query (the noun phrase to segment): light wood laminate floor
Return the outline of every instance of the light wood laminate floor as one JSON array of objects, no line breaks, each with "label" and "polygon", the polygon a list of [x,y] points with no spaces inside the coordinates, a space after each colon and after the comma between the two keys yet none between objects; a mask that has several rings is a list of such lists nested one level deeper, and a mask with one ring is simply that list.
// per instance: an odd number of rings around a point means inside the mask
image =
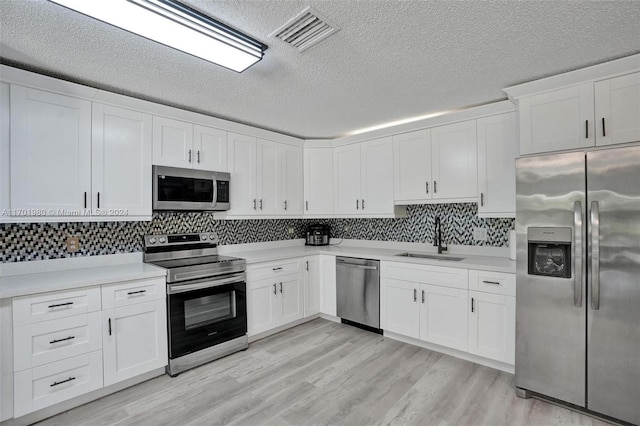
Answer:
[{"label": "light wood laminate floor", "polygon": [[479,425],[601,425],[605,423],[582,414],[535,399],[522,400],[514,395],[512,375],[390,339],[352,327],[319,319],[251,344],[249,349],[186,372],[175,378],[162,376],[45,420],[38,424],[47,426],[92,425],[212,425],[225,424],[248,425]]}]

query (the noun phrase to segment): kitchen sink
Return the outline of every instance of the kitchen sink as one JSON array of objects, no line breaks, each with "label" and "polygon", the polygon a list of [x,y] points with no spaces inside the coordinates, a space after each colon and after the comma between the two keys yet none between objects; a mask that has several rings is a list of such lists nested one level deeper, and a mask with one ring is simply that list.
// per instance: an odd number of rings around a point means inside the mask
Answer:
[{"label": "kitchen sink", "polygon": [[401,253],[394,256],[420,258],[437,260],[454,261],[460,261],[466,259],[463,257],[451,256],[435,254],[427,254],[407,252],[405,253]]}]

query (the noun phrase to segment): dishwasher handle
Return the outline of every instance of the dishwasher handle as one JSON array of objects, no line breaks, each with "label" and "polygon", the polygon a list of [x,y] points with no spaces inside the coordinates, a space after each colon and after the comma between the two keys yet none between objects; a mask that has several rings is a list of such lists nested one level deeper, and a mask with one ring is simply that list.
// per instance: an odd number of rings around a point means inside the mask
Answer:
[{"label": "dishwasher handle", "polygon": [[376,266],[361,265],[359,264],[350,263],[340,260],[338,260],[340,266],[346,266],[352,268],[362,269],[371,270],[376,270],[379,268]]}]

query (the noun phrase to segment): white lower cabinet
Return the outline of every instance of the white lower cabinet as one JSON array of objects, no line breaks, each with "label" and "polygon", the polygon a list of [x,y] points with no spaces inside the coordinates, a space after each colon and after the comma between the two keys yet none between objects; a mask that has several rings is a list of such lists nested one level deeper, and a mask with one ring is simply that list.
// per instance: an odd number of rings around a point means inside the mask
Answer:
[{"label": "white lower cabinet", "polygon": [[320,255],[317,256],[309,256],[304,258],[304,292],[305,298],[304,317],[307,317],[320,313],[320,292],[321,288],[320,273]]},{"label": "white lower cabinet", "polygon": [[320,255],[319,265],[320,273],[320,286],[321,290],[320,295],[320,312],[328,315],[337,316],[336,281],[336,263],[335,256],[325,255]]},{"label": "white lower cabinet", "polygon": [[248,332],[250,336],[262,333],[283,325],[296,321],[304,317],[305,298],[304,293],[304,277],[301,267],[301,260],[278,262],[249,265],[247,275]]},{"label": "white lower cabinet", "polygon": [[158,277],[55,292],[12,298],[13,324],[13,393],[14,417],[19,417],[127,379],[164,367],[167,363],[167,331],[165,281],[164,277]]},{"label": "white lower cabinet", "polygon": [[150,302],[120,307],[103,312],[104,385],[108,386],[167,365],[167,334],[166,303],[164,299]]},{"label": "white lower cabinet", "polygon": [[66,400],[98,389],[103,387],[102,351],[96,351],[14,373],[14,417],[19,417],[34,411],[62,402]]},{"label": "white lower cabinet", "polygon": [[382,262],[381,273],[381,326],[383,330],[512,365],[515,361],[515,275],[511,274],[395,262]]}]

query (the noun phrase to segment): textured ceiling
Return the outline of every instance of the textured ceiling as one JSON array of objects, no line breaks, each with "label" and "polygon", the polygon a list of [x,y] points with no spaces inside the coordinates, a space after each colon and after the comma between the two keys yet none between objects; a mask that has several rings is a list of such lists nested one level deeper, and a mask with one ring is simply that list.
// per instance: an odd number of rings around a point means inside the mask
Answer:
[{"label": "textured ceiling", "polygon": [[[188,4],[268,44],[265,58],[241,75],[118,29],[43,0],[0,0],[0,56],[3,62],[67,78],[95,86],[305,138],[333,138],[361,128],[413,116],[504,99],[504,87],[640,52],[640,1],[451,1],[331,0],[327,1],[183,0]],[[310,4],[341,30],[301,55],[292,47],[268,35]]]}]

